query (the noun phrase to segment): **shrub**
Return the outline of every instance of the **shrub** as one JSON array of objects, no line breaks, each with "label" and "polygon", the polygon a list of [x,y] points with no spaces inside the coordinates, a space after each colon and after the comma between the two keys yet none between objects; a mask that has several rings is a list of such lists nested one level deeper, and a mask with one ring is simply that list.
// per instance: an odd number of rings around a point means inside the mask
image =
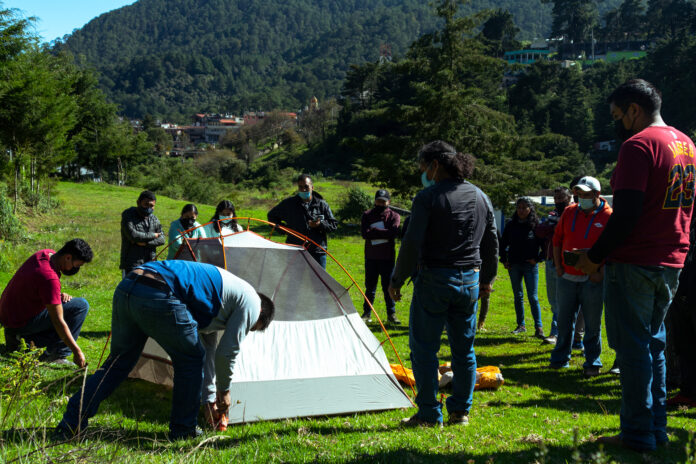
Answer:
[{"label": "shrub", "polygon": [[14,214],[12,205],[6,195],[4,185],[0,185],[0,238],[9,241],[16,241],[25,237],[25,231],[23,226]]},{"label": "shrub", "polygon": [[373,205],[373,200],[371,196],[362,190],[356,187],[351,187],[348,191],[346,199],[337,211],[337,215],[343,222],[360,222],[363,213]]}]

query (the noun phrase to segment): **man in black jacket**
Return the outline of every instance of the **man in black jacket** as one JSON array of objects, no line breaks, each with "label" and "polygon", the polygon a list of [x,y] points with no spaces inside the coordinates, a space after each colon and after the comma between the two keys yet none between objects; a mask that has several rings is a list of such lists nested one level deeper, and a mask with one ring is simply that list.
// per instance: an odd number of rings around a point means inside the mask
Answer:
[{"label": "man in black jacket", "polygon": [[121,223],[121,233],[122,243],[121,248],[120,267],[123,277],[136,267],[150,261],[154,261],[156,257],[156,247],[165,244],[165,239],[159,219],[153,213],[156,202],[156,195],[150,191],[143,191],[138,198],[136,207],[131,207],[123,211]]},{"label": "man in black jacket", "polygon": [[267,213],[268,220],[276,224],[285,226],[307,237],[322,247],[320,248],[311,243],[307,243],[303,240],[290,234],[287,235],[286,243],[301,245],[305,245],[310,254],[322,267],[326,269],[326,254],[324,250],[327,249],[327,232],[335,231],[337,227],[337,221],[334,217],[328,204],[321,195],[314,191],[312,181],[309,175],[301,174],[297,180],[298,194],[285,199]]}]

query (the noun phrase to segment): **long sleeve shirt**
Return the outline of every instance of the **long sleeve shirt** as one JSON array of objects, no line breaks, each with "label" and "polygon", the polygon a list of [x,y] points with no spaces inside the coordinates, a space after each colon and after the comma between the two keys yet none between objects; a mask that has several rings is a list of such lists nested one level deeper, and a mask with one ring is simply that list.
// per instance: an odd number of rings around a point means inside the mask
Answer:
[{"label": "long sleeve shirt", "polygon": [[[311,239],[325,249],[327,248],[327,233],[335,231],[338,224],[327,202],[317,192],[313,190],[311,200],[306,203],[297,195],[285,199],[269,211],[267,215],[268,221],[285,226]],[[304,241],[288,233],[286,243],[298,245],[303,245]],[[321,250],[310,244],[307,249],[318,254],[324,254]],[[309,221],[320,219],[320,225],[315,228],[309,227]]]},{"label": "long sleeve shirt", "polygon": [[[176,254],[180,247],[184,243],[182,232],[186,230],[181,223],[179,218],[170,224],[168,239],[168,250],[167,259],[174,259]],[[206,238],[204,227],[198,227],[201,225],[196,221],[192,226],[197,228],[186,234],[187,239]]]},{"label": "long sleeve shirt", "polygon": [[389,208],[382,210],[373,208],[364,212],[361,221],[361,233],[364,240],[365,238],[365,259],[386,260],[392,261],[395,257],[395,238],[399,235],[400,215],[393,210]]},{"label": "long sleeve shirt", "polygon": [[451,180],[445,180],[425,189],[418,193],[413,202],[411,218],[401,246],[391,280],[391,287],[399,288],[414,272],[419,265],[435,268],[442,267],[480,267],[480,284],[490,284],[497,274],[498,242],[492,206],[487,196],[479,188],[468,182],[457,183]]},{"label": "long sleeve shirt", "polygon": [[[159,219],[153,214],[146,216],[142,216],[138,211],[136,207],[131,207],[123,211],[121,223],[121,245],[120,268],[128,272],[134,268],[146,262],[152,261],[156,259],[156,247],[161,246],[165,244],[165,239]],[[138,245],[143,242],[145,246]]]}]

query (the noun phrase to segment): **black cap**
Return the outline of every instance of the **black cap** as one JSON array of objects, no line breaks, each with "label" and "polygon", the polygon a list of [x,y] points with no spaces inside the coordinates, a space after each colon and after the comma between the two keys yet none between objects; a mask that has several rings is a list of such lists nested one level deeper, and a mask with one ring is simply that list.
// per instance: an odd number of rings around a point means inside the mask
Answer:
[{"label": "black cap", "polygon": [[389,201],[390,199],[390,195],[388,191],[383,189],[378,189],[375,195],[375,200],[382,200]]}]

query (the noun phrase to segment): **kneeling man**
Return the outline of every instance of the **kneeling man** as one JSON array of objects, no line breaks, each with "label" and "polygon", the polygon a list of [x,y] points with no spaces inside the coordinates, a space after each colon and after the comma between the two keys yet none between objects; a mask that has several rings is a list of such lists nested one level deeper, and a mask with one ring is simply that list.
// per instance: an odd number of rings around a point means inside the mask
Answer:
[{"label": "kneeling man", "polygon": [[257,293],[250,284],[227,271],[209,264],[178,260],[145,263],[133,270],[117,287],[113,300],[111,352],[104,364],[87,380],[83,391],[79,391],[70,399],[64,416],[56,431],[57,437],[68,438],[86,428],[88,419],[95,415],[100,404],[126,379],[138,360],[148,337],[153,338],[167,353],[171,359],[174,371],[172,402],[170,421],[170,439],[194,437],[201,433],[197,426],[197,418],[201,396],[205,351],[199,338],[198,329],[210,326],[223,331],[221,344],[215,355],[218,381],[217,402],[219,409],[225,411],[229,405],[229,382],[240,343],[250,331],[264,331],[274,317],[274,306],[270,299]]},{"label": "kneeling man", "polygon": [[35,253],[20,267],[7,285],[0,298],[0,324],[4,325],[6,343],[9,351],[17,350],[21,337],[36,346],[46,348],[40,359],[44,361],[62,364],[69,363],[67,358],[72,352],[74,361],[80,368],[86,365],[85,356],[76,342],[89,309],[89,303],[83,298],[73,298],[69,295],[61,292],[60,275],[75,275],[82,265],[91,261],[93,257],[92,250],[83,239],[73,239],[68,242],[57,252],[51,249],[41,250]]}]

